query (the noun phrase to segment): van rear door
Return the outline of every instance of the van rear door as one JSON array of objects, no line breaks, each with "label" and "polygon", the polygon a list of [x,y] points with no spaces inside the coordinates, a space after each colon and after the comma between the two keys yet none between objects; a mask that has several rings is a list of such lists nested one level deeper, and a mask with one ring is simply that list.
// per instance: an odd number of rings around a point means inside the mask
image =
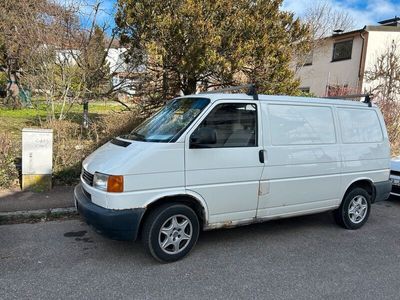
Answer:
[{"label": "van rear door", "polygon": [[341,133],[342,145],[341,149],[342,155],[342,181],[343,183],[342,194],[344,194],[348,186],[353,182],[362,179],[368,178],[374,182],[380,182],[388,180],[389,176],[390,154],[390,148],[388,138],[383,119],[377,108],[361,107],[363,108],[353,107],[338,107],[337,109],[341,127]]}]

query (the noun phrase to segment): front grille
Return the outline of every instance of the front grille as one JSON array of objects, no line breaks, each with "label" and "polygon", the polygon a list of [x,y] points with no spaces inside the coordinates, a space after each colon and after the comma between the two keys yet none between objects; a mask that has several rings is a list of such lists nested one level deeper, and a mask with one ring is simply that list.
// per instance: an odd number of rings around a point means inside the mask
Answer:
[{"label": "front grille", "polygon": [[392,193],[400,194],[400,186],[394,185],[392,185]]},{"label": "front grille", "polygon": [[93,177],[95,176],[84,169],[82,169],[82,177],[85,182],[89,185],[92,186],[93,184]]},{"label": "front grille", "polygon": [[396,171],[392,170],[390,172],[391,175],[400,176],[400,171]]},{"label": "front grille", "polygon": [[85,196],[86,196],[87,200],[91,201],[91,194],[88,192],[82,187],[82,191]]}]

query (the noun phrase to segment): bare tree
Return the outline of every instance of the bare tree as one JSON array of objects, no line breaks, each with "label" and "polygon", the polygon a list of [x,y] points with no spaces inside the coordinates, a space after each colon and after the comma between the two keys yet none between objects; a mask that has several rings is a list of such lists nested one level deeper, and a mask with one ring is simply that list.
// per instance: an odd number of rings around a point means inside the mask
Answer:
[{"label": "bare tree", "polygon": [[[68,37],[73,45],[68,48],[67,52],[72,59],[72,63],[78,70],[80,76],[79,87],[79,97],[83,105],[83,124],[85,128],[89,125],[88,112],[89,102],[96,99],[109,98],[123,105],[128,109],[130,107],[118,99],[119,94],[124,93],[131,96],[132,88],[132,79],[136,73],[136,69],[126,62],[123,56],[127,49],[114,49],[115,45],[120,43],[116,40],[116,30],[111,27],[109,20],[114,17],[112,13],[103,9],[101,1],[97,1],[93,4],[82,1],[72,3],[68,9],[76,11],[79,18],[85,25],[81,25],[79,30],[71,27],[68,33]],[[110,61],[111,52],[117,53],[114,61]],[[99,22],[99,15],[103,15],[103,20]]]},{"label": "bare tree", "polygon": [[[60,5],[52,0],[24,0],[18,1],[4,0],[0,5],[8,13],[0,15],[0,63],[1,71],[7,72],[7,79],[9,83],[7,87],[8,93],[7,104],[16,107],[21,105],[19,97],[22,86],[26,87],[35,94],[45,98],[48,109],[48,119],[64,118],[74,103],[83,103],[84,119],[84,125],[88,127],[88,105],[90,101],[97,99],[112,99],[129,108],[125,103],[118,100],[118,93],[132,93],[130,86],[136,69],[131,67],[123,58],[124,49],[113,49],[118,43],[115,39],[116,32],[110,25],[114,12],[104,11],[101,0],[94,3],[76,0]],[[117,53],[117,57],[114,61],[110,61],[110,52]]]},{"label": "bare tree", "polygon": [[7,100],[7,104],[17,107],[21,105],[19,97],[21,86],[21,79],[26,71],[27,64],[31,59],[34,54],[40,46],[51,44],[57,39],[60,34],[60,26],[68,13],[64,8],[54,2],[46,0],[21,0],[19,1],[5,0],[0,1],[0,35],[0,69],[7,74],[8,83],[7,88],[8,95]]},{"label": "bare tree", "polygon": [[332,35],[335,30],[339,30],[348,31],[354,28],[355,24],[355,20],[349,13],[342,9],[334,7],[329,1],[325,0],[318,0],[320,1],[310,2],[310,6],[306,10],[305,14],[303,18],[304,22],[309,25],[311,33],[312,33],[314,40],[318,40],[327,36]]},{"label": "bare tree", "polygon": [[383,113],[392,147],[392,154],[399,154],[400,142],[400,45],[397,41],[392,41],[381,54],[378,55],[373,66],[365,72],[365,79],[370,85],[369,92],[374,95],[374,100],[378,105]]},{"label": "bare tree", "polygon": [[309,5],[305,10],[304,16],[302,18],[303,23],[308,25],[312,38],[309,52],[304,55],[297,55],[297,71],[312,60],[313,53],[317,48],[322,47],[325,41],[324,38],[333,34],[335,30],[348,31],[354,28],[355,24],[354,18],[345,10],[335,7],[328,0],[319,0],[315,1],[311,1]]},{"label": "bare tree", "polygon": [[371,92],[375,94],[376,97],[380,98],[384,98],[390,100],[400,100],[400,44],[393,40],[386,48],[382,53],[378,55],[375,62],[373,66],[365,72],[365,76],[366,80],[370,83],[371,87]]}]

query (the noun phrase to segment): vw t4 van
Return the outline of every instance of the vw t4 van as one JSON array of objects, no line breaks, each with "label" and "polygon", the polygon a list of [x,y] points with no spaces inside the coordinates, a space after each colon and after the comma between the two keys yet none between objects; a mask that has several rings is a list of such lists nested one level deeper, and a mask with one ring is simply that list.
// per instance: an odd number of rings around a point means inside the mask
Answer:
[{"label": "vw t4 van", "polygon": [[257,95],[254,91],[250,94],[209,93],[186,96],[174,99],[152,117],[128,134],[113,139],[84,159],[80,181],[74,192],[77,209],[86,221],[102,233],[112,238],[136,240],[140,236],[147,251],[158,260],[164,262],[176,261],[189,253],[196,243],[200,231],[241,225],[281,218],[332,211],[337,224],[347,229],[358,229],[366,223],[371,212],[371,204],[388,198],[391,190],[389,141],[383,118],[378,108],[370,103],[342,100],[281,96]]}]

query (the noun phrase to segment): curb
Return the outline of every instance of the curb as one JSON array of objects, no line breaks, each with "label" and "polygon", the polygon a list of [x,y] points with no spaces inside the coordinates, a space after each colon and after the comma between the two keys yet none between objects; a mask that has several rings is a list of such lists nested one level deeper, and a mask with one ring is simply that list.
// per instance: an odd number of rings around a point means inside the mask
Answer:
[{"label": "curb", "polygon": [[70,207],[68,208],[59,208],[43,209],[26,211],[4,212],[0,212],[0,225],[19,223],[33,222],[51,220],[59,218],[64,218],[66,217],[79,216],[75,207]]}]

